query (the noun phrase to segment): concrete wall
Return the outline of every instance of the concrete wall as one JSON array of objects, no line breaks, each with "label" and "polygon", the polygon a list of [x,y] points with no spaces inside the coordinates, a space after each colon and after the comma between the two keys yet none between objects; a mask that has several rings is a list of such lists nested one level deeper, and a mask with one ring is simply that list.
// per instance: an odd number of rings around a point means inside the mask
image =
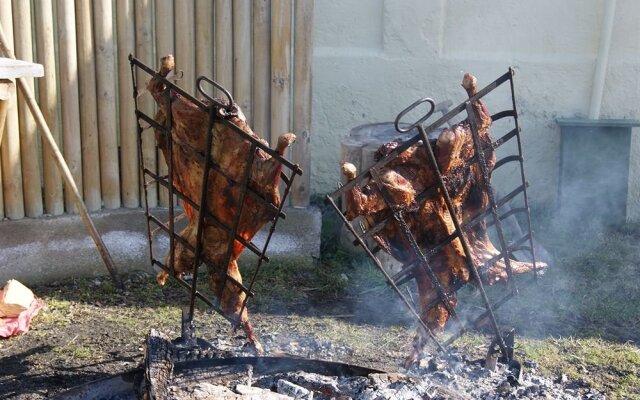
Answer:
[{"label": "concrete wall", "polygon": [[[340,141],[352,127],[366,123],[393,120],[399,111],[420,97],[429,96],[438,102],[450,98],[456,105],[466,97],[459,85],[464,71],[475,73],[481,86],[493,80],[513,66],[516,72],[515,83],[525,149],[526,168],[534,203],[540,205],[553,205],[556,199],[559,172],[560,132],[555,119],[587,115],[605,6],[605,0],[529,1],[477,0],[323,0],[316,2],[314,63],[312,159],[312,178],[314,190],[319,193],[331,192],[339,179]],[[602,118],[639,118],[640,77],[640,2],[633,0],[618,0],[601,113]],[[634,148],[630,197],[633,207],[640,208],[635,199],[640,187],[640,158]],[[488,100],[488,106],[495,112],[510,100],[506,93],[497,93]],[[630,213],[640,217],[640,211],[633,209]],[[501,184],[506,184],[511,178],[507,176]]]},{"label": "concrete wall", "polygon": [[[94,243],[88,234],[78,215],[66,215],[55,217],[34,219],[30,218],[0,223],[0,289],[8,279],[17,279],[28,285],[46,283],[76,277],[87,277],[104,275],[108,273]],[[141,209],[120,209],[111,211],[104,211],[92,214],[92,218],[113,260],[118,272],[122,273],[140,270],[153,271],[149,260],[146,218]],[[283,259],[295,259],[298,263],[310,262],[319,256],[320,243],[321,215],[317,208],[312,207],[305,209],[285,208],[287,218],[279,222],[266,253],[272,260]],[[163,261],[168,251],[168,235],[156,234],[153,242],[154,256]],[[268,225],[254,237],[253,242],[262,250],[268,234]],[[239,262],[255,266],[258,258],[246,249]],[[152,213],[166,222],[167,218],[166,210],[158,209]]]}]

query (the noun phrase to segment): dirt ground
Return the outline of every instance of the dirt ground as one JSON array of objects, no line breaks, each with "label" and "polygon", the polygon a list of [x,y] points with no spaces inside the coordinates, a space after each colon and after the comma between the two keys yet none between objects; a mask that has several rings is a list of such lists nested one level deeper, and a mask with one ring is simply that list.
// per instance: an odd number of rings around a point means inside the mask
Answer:
[{"label": "dirt ground", "polygon": [[[640,399],[640,306],[640,271],[637,267],[640,256],[640,225],[624,225],[594,234],[590,232],[555,232],[551,229],[539,229],[548,234],[546,246],[556,259],[554,267],[535,285],[522,281],[520,296],[500,310],[501,325],[517,327],[516,356],[521,361],[532,361],[538,365],[538,372],[553,378],[585,382],[613,399]],[[180,335],[181,308],[188,303],[187,291],[172,281],[165,287],[159,287],[150,273],[126,275],[126,291],[116,289],[107,277],[73,280],[32,287],[37,296],[43,299],[45,306],[35,318],[28,333],[0,341],[0,399],[40,399],[50,397],[74,386],[137,368],[142,361],[144,338],[152,327],[173,338]],[[375,270],[360,259],[338,254],[335,248],[323,246],[322,253],[331,255],[313,265],[301,265],[295,261],[268,264],[255,283],[256,297],[249,303],[250,317],[268,354],[289,355],[344,362],[394,372],[399,370],[410,349],[414,324],[404,307]],[[197,336],[219,346],[241,347],[245,341],[243,332],[233,332],[225,319],[202,308],[196,314]],[[476,333],[464,336],[454,344],[471,357],[483,357],[492,338]],[[477,301],[477,292],[461,292],[461,304],[468,300]],[[571,252],[566,251],[568,237],[572,242]]]},{"label": "dirt ground", "polygon": [[[81,280],[32,288],[46,305],[32,322],[31,329],[27,334],[0,341],[0,398],[35,399],[45,398],[77,385],[134,369],[142,362],[145,334],[153,327],[172,337],[180,336],[180,307],[186,304],[187,297],[183,288],[171,285],[160,289],[149,274],[135,274],[126,281],[127,290],[123,292],[114,289],[108,278]],[[267,351],[272,354],[288,354],[333,360],[390,370],[397,369],[408,349],[412,333],[408,328],[374,321],[359,323],[353,314],[339,306],[326,304],[315,307],[290,302],[287,309],[282,301],[275,300],[266,305],[263,301],[260,311],[252,313],[251,319]],[[213,343],[239,347],[246,341],[241,331],[233,332],[228,322],[215,313],[199,311],[196,317],[197,335]]]}]

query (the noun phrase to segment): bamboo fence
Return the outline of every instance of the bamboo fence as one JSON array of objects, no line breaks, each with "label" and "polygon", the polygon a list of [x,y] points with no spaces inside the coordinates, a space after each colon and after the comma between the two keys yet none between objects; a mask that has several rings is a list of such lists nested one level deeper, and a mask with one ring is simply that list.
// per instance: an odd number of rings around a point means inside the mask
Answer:
[{"label": "bamboo fence", "polygon": [[[45,75],[31,83],[54,138],[60,146],[88,210],[140,207],[144,188],[139,169],[139,156],[130,68],[127,58],[130,53],[154,68],[159,58],[168,54],[175,54],[180,86],[197,96],[195,82],[198,75],[210,76],[229,90],[243,110],[255,132],[273,143],[280,134],[290,130],[299,136],[290,158],[306,172],[296,184],[290,197],[292,207],[304,207],[309,204],[312,34],[314,0],[64,0],[44,1],[0,0],[0,23],[17,57],[45,65]],[[70,192],[65,186],[51,155],[41,145],[35,122],[22,98],[14,93],[5,122],[5,131],[0,149],[0,218],[16,219],[76,212]],[[142,142],[145,167],[166,175],[166,164],[157,150],[152,132],[149,128],[143,133]],[[164,189],[148,185],[149,206],[168,206],[168,196]],[[138,100],[141,109],[153,113],[154,105],[148,93],[142,93]]]}]

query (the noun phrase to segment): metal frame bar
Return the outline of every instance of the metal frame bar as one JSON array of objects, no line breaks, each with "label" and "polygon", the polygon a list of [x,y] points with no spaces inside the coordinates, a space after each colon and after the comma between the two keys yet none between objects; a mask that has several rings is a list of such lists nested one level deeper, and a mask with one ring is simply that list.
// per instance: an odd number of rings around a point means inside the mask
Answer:
[{"label": "metal frame bar", "polygon": [[[488,317],[495,332],[497,342],[504,357],[509,360],[509,352],[494,311],[518,293],[512,277],[513,273],[509,259],[510,252],[526,248],[523,244],[528,241],[533,249],[533,236],[531,228],[527,190],[528,185],[524,172],[522,150],[513,79],[514,72],[511,67],[507,72],[425,128],[424,123],[432,111],[411,126],[418,129],[418,133],[400,144],[391,152],[332,193],[326,196],[326,200],[336,211],[354,238],[354,245],[360,245],[403,301],[412,315],[427,332],[440,351],[444,350],[469,328],[463,325],[443,344],[437,340],[434,333],[429,330],[417,311],[400,290],[399,286],[411,280],[417,268],[424,267],[439,297],[421,311],[426,312],[442,302],[452,317],[456,318],[455,310],[449,311],[448,299],[465,285],[461,283],[454,284],[450,291],[446,293],[431,268],[429,260],[443,248],[454,240],[459,239],[462,245],[468,269],[481,294],[485,312],[471,324],[474,328],[481,321]],[[423,145],[427,153],[426,167],[436,176],[436,183],[416,196],[421,202],[437,190],[441,193],[455,228],[454,232],[429,249],[420,248],[405,222],[401,208],[396,206],[379,179],[380,170],[413,145]],[[467,120],[471,129],[475,155],[470,161],[465,173],[469,173],[472,164],[476,163],[480,166],[489,205],[467,221],[459,221],[430,144],[428,134],[443,126],[462,112],[466,112]],[[485,147],[481,145],[472,104],[505,83],[509,82],[513,108],[491,115],[494,121],[508,117],[513,117],[515,127],[504,135]],[[391,214],[367,229],[360,225],[362,233],[358,232],[336,203],[345,193],[357,185],[361,187],[374,182]],[[399,223],[403,238],[412,252],[415,260],[403,265],[402,271],[391,277],[374,254],[379,248],[374,245],[370,249],[365,240],[382,230],[387,223]],[[521,181],[519,186],[500,199],[496,199],[490,183],[490,172],[487,167],[486,152],[496,149],[515,137],[518,142],[517,154],[504,157],[495,163],[494,170],[510,162],[519,161]],[[500,246],[498,255],[479,266],[475,265],[465,234],[484,221],[487,227],[495,226]],[[500,259],[504,259],[511,287],[510,293],[494,303],[490,302],[480,276]],[[500,220],[516,213],[526,213],[528,223],[528,233],[507,246]],[[524,196],[525,205],[500,214],[499,209],[520,194]],[[404,132],[399,126],[399,119],[413,108],[425,102],[433,104],[433,100],[426,98],[417,101],[399,114],[396,120],[396,130]],[[532,251],[536,280],[535,256]],[[491,219],[485,222],[485,218],[490,215]]]},{"label": "metal frame bar", "polygon": [[[262,264],[270,261],[266,254],[269,243],[279,220],[286,218],[286,214],[282,211],[296,175],[302,175],[302,171],[298,165],[290,162],[262,142],[251,136],[226,118],[232,104],[226,104],[207,95],[201,87],[201,82],[205,81],[221,89],[219,84],[205,77],[200,77],[198,88],[207,99],[206,103],[195,98],[131,55],[130,59],[137,129],[139,161],[144,183],[144,202],[150,260],[152,265],[158,266],[187,289],[190,294],[188,309],[184,314],[183,322],[193,326],[196,299],[200,299],[212,309],[234,324],[235,329],[240,325],[242,315],[250,297],[254,296],[252,289]],[[203,172],[200,199],[191,199],[175,187],[173,163],[173,150],[171,100],[171,92],[176,92],[208,114],[207,146],[204,154],[193,150],[203,163]],[[211,159],[213,139],[212,129],[215,124],[222,124],[250,144],[247,166],[240,182],[233,179]],[[219,295],[214,301],[198,290],[198,267],[203,263],[224,275],[222,289],[230,282],[246,294],[238,318],[233,318],[223,312],[220,306]],[[284,189],[278,206],[267,200],[249,186],[255,155],[259,149],[282,164],[281,185]],[[227,226],[216,218],[206,206],[208,194],[213,189],[207,185],[212,171],[223,176],[241,190],[232,226]],[[252,242],[246,240],[237,232],[246,196],[250,196],[273,212],[267,240],[261,249]],[[159,123],[139,109],[138,96],[144,92],[139,90],[135,74],[138,68],[152,77],[159,80],[166,86],[163,97],[167,111],[165,125]],[[143,121],[166,136],[168,153],[168,174],[165,178],[144,165],[142,142],[142,136],[146,128],[141,125]],[[257,267],[250,279],[247,287],[228,274],[228,267],[231,260],[234,242],[238,242],[258,256]],[[216,265],[203,254],[204,229],[206,225],[212,225],[225,231],[229,240],[224,265]],[[187,239],[176,232],[175,221],[175,208],[177,198],[190,206],[197,212],[198,221],[195,247],[191,245]],[[148,185],[153,182],[160,183],[159,190],[167,189],[169,193],[169,220],[166,224],[150,210],[148,200]],[[175,246],[178,242],[194,254],[193,276],[190,283],[175,275]],[[169,267],[154,257],[153,244],[154,233],[151,228],[152,223],[169,236]],[[231,95],[225,90],[228,100],[233,103]]]}]

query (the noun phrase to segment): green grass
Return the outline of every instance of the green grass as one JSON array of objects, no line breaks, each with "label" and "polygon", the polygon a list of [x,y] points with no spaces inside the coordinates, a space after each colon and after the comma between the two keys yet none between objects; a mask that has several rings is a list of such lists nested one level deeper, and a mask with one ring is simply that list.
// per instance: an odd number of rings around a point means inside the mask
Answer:
[{"label": "green grass", "polygon": [[524,359],[535,360],[538,364],[540,371],[546,375],[559,376],[566,374],[569,379],[581,379],[596,389],[609,394],[610,399],[623,399],[640,398],[640,349],[636,346],[626,343],[616,343],[597,338],[587,338],[581,339],[570,337],[564,338],[548,338],[544,340],[525,340],[520,342],[515,353]]},{"label": "green grass", "polygon": [[71,303],[70,301],[53,298],[48,298],[46,301],[44,310],[40,312],[36,323],[41,323],[54,326],[60,328],[68,326],[71,322],[69,315],[69,311],[71,307]]},{"label": "green grass", "polygon": [[[180,314],[180,309],[172,305],[164,305],[166,306],[144,307],[139,307],[117,310],[113,310],[105,316],[106,320],[116,323],[119,328],[128,330],[142,335],[146,334],[149,326],[161,326],[170,327],[175,326],[179,328]],[[145,316],[145,319],[140,318],[141,314]]]},{"label": "green grass", "polygon": [[101,354],[98,354],[95,349],[90,346],[85,346],[81,344],[76,344],[73,343],[63,346],[54,347],[53,352],[57,354],[59,359],[65,359],[69,357],[82,360],[97,360],[101,358]]}]

